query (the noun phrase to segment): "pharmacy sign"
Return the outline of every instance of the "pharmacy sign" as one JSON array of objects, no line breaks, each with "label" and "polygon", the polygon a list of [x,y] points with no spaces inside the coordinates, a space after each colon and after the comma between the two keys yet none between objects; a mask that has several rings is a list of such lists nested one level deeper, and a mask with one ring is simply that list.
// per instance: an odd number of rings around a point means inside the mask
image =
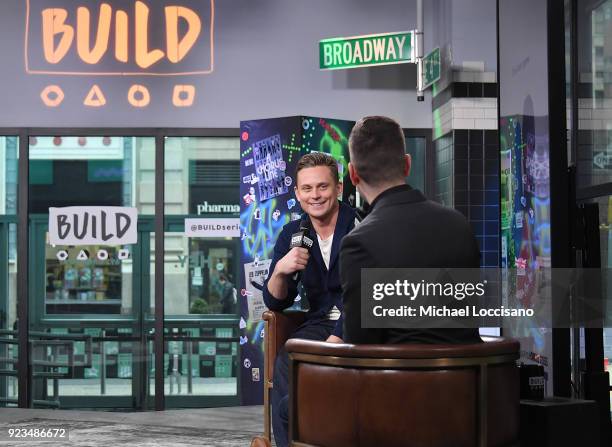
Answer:
[{"label": "pharmacy sign", "polygon": [[319,53],[320,69],[343,69],[348,68],[416,62],[414,51],[414,32],[410,31],[379,34],[325,39],[319,42]]}]

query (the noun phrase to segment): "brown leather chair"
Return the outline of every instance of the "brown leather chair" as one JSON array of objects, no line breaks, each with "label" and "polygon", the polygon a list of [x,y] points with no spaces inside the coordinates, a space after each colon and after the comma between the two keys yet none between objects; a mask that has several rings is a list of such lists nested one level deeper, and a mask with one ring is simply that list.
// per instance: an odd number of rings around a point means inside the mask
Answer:
[{"label": "brown leather chair", "polygon": [[348,447],[365,446],[440,447],[513,446],[518,444],[519,426],[519,379],[516,361],[519,356],[519,342],[512,340],[488,337],[483,339],[486,343],[467,345],[424,345],[420,344],[366,345],[333,344],[296,339],[289,340],[286,345],[289,354],[290,408],[289,440],[292,446]]},{"label": "brown leather chair", "polygon": [[285,312],[265,311],[262,315],[264,322],[264,413],[264,432],[263,436],[254,437],[250,447],[262,447],[271,445],[271,423],[270,400],[270,394],[273,387],[273,374],[276,355],[288,339],[289,335],[295,331],[305,320],[306,313],[297,311],[293,312]]}]

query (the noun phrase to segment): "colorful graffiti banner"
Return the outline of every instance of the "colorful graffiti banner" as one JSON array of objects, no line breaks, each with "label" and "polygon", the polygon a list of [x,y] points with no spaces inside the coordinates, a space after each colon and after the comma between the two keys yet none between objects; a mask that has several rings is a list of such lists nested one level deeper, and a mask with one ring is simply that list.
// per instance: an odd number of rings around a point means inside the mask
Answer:
[{"label": "colorful graffiti banner", "polygon": [[[241,122],[241,188],[240,192],[241,202],[240,227],[242,247],[240,290],[241,326],[241,392],[243,405],[261,404],[263,400],[263,350],[264,326],[261,315],[265,308],[261,291],[272,257],[275,243],[284,225],[301,217],[301,207],[294,194],[296,164],[302,155],[312,152],[322,152],[330,154],[338,163],[340,180],[344,182],[343,201],[355,205],[355,191],[348,178],[348,136],[355,122],[302,116],[282,118],[246,121]],[[307,310],[308,303],[298,297],[292,309]]]},{"label": "colorful graffiti banner", "polygon": [[[517,268],[517,279],[515,283],[510,283],[504,293],[518,297],[527,307],[532,306],[540,285],[541,276],[536,274],[539,268],[551,267],[550,198],[548,123],[546,117],[539,118],[531,116],[519,115],[500,119],[500,142],[501,228],[501,264],[503,268]],[[552,337],[549,329],[538,328],[528,324],[527,320],[521,320],[518,325],[507,329],[505,333],[521,340],[522,360],[535,362],[545,366],[545,374],[549,373],[552,345]]]}]

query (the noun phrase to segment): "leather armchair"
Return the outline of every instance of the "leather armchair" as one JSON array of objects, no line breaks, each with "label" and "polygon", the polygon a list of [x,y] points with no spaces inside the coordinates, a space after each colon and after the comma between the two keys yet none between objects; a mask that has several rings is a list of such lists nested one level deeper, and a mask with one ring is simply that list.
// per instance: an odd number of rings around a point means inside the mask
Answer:
[{"label": "leather armchair", "polygon": [[271,425],[270,394],[273,387],[273,374],[276,355],[288,339],[289,335],[295,331],[305,320],[305,312],[293,311],[284,312],[266,311],[261,315],[264,321],[264,427],[264,432],[263,436],[253,438],[251,445],[252,447],[269,446],[271,442]]},{"label": "leather armchair", "polygon": [[289,432],[290,446],[346,447],[365,446],[440,447],[517,446],[519,433],[519,379],[516,361],[519,356],[519,342],[511,340],[489,337],[483,339],[485,343],[466,345],[425,345],[421,344],[371,345],[332,344],[296,339],[289,340],[286,345],[289,355],[290,417]]}]

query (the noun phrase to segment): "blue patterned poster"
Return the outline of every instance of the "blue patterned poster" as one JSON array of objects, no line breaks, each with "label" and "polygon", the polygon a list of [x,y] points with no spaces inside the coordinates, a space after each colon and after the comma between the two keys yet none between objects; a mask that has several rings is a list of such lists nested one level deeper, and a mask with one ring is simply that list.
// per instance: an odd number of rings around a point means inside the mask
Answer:
[{"label": "blue patterned poster", "polygon": [[285,175],[286,165],[283,159],[281,140],[281,136],[278,134],[253,143],[253,156],[255,165],[256,173],[259,179],[258,183],[260,200],[264,200],[288,193],[288,187],[285,183]]}]

